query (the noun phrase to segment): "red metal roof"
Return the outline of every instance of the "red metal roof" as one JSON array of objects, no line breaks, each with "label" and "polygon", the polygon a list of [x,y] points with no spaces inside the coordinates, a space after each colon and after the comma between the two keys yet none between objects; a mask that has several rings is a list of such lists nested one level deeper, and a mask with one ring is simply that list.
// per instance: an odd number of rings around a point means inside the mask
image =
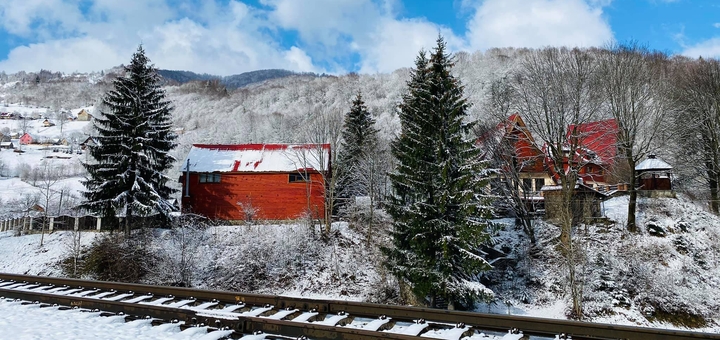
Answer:
[{"label": "red metal roof", "polygon": [[[613,164],[617,153],[618,126],[615,119],[604,120],[575,125],[568,126],[568,140],[571,141],[571,136],[577,136],[577,140],[578,151],[585,149],[592,151],[599,159],[600,163],[605,164]],[[582,155],[589,157],[590,155]]]}]

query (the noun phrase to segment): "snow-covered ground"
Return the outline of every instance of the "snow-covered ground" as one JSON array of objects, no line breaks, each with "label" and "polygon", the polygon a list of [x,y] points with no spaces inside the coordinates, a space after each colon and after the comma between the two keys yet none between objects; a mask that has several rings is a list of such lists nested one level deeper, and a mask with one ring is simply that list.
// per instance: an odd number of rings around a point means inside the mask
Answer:
[{"label": "snow-covered ground", "polygon": [[[680,193],[677,198],[639,198],[637,220],[639,233],[631,233],[626,230],[628,196],[615,197],[603,203],[604,213],[609,222],[582,226],[575,231],[575,246],[582,250],[583,256],[577,260],[578,277],[583,283],[583,309],[588,321],[653,327],[686,329],[683,325],[695,325],[692,329],[713,333],[720,333],[720,247],[717,241],[720,236],[720,218]],[[558,242],[559,228],[539,219],[534,223],[539,247],[532,249],[515,226],[510,225],[500,233],[496,249],[509,253],[509,262],[490,275],[490,286],[498,295],[494,305],[480,305],[479,310],[484,311],[556,318],[565,318],[570,308],[569,288],[567,284],[567,264],[555,248]]]},{"label": "snow-covered ground", "polygon": [[[51,233],[45,235],[42,248],[40,245],[41,234],[32,234],[18,237],[13,235],[12,231],[0,232],[0,272],[30,275],[49,276],[61,276],[62,273],[59,266],[60,261],[68,256],[72,244],[73,232],[65,231],[58,231]],[[90,245],[98,234],[94,232],[83,232],[80,237],[81,243],[85,246]]]},{"label": "snow-covered ground", "polygon": [[[0,304],[0,339],[27,340],[45,339],[102,340],[146,339],[161,340],[213,340],[222,339],[232,334],[233,330],[219,330],[208,332],[208,327],[193,327],[180,331],[180,323],[170,323],[152,327],[150,319],[144,319],[128,322],[124,322],[124,316],[100,316],[100,312],[91,312],[78,309],[61,310],[57,307],[42,307],[38,304],[24,304],[20,301],[1,299]],[[471,337],[463,338],[470,340],[518,340],[522,338],[522,334],[491,335],[476,334]],[[268,333],[258,335],[246,335],[240,339],[255,340],[267,339]],[[434,331],[430,331],[425,336],[433,336]]]},{"label": "snow-covered ground", "polygon": [[189,328],[181,332],[179,323],[162,325],[153,327],[150,320],[137,320],[125,323],[124,316],[102,317],[99,312],[88,312],[77,309],[61,310],[57,307],[46,307],[40,308],[40,304],[30,304],[24,305],[20,302],[2,299],[0,303],[0,339],[27,340],[47,339],[102,340],[108,339],[121,340],[147,339],[158,340],[211,340],[220,339],[232,333],[232,331],[216,331],[208,333],[206,327]]}]

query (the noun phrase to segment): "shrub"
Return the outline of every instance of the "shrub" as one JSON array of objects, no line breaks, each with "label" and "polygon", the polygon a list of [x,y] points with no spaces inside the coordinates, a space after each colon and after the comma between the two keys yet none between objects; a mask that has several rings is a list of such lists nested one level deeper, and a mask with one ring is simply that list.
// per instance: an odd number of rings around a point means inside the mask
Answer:
[{"label": "shrub", "polygon": [[[84,277],[88,276],[98,280],[137,283],[146,275],[147,271],[145,264],[149,259],[150,255],[146,249],[141,235],[135,235],[127,240],[119,234],[98,237],[81,257],[78,266],[78,274]],[[66,273],[71,272],[74,258],[70,257],[63,261],[63,268]]]}]

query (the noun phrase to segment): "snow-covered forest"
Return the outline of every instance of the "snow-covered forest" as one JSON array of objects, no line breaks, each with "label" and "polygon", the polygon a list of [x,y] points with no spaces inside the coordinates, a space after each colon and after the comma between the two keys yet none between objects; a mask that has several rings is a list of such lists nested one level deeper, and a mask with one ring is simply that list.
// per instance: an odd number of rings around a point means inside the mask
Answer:
[{"label": "snow-covered forest", "polygon": [[[655,136],[650,144],[641,145],[640,155],[658,154],[675,166],[679,199],[637,199],[637,233],[627,232],[627,198],[615,198],[607,202],[605,222],[567,231],[583,252],[579,259],[560,255],[554,246],[566,230],[535,218],[530,223],[538,241],[529,242],[524,229],[505,219],[491,243],[498,260],[482,280],[495,294],[494,303],[477,309],[536,314],[544,308],[553,310],[552,316],[573,315],[573,293],[584,298],[584,315],[593,320],[649,325],[653,322],[713,329],[720,321],[720,281],[720,248],[716,242],[720,219],[710,212],[713,180],[720,160],[712,144],[703,144],[708,138],[717,143],[718,133],[702,134],[702,123],[693,126],[708,107],[696,107],[688,98],[700,94],[687,84],[693,80],[676,75],[692,73],[695,61],[682,58],[659,59],[652,80],[668,87],[640,86],[647,111],[665,118],[650,122],[651,114],[641,117],[651,124],[637,124],[639,137]],[[312,295],[330,291],[331,296],[397,303],[400,295],[380,263],[377,246],[387,244],[384,235],[376,245],[362,240],[383,233],[364,226],[359,212],[338,225],[331,240],[319,240],[315,234],[300,227],[292,233],[277,227],[268,235],[258,231],[265,226],[215,228],[211,231],[179,230],[192,233],[199,262],[177,264],[177,250],[187,247],[186,235],[164,230],[149,247],[165,266],[153,268],[146,281],[164,284],[182,282],[203,287]],[[171,155],[182,161],[193,143],[214,144],[332,142],[334,152],[342,152],[336,138],[345,115],[359,92],[376,122],[380,143],[387,145],[401,131],[397,107],[406,91],[411,69],[400,69],[388,74],[352,74],[331,76],[293,75],[252,84],[238,89],[228,89],[215,80],[199,81],[164,87],[172,106],[172,120],[179,137]],[[495,126],[509,114],[520,112],[539,141],[552,142],[552,133],[543,134],[542,117],[534,101],[554,86],[529,87],[528,74],[540,74],[546,51],[525,49],[492,49],[485,52],[456,53],[453,74],[460,79],[471,107],[467,119],[484,126]],[[66,75],[46,71],[0,74],[0,95],[5,102],[44,107],[53,110],[89,106],[102,110],[99,99],[122,70],[118,68],[95,73]],[[586,83],[576,102],[588,119],[577,123],[612,118],[614,106],[602,90],[612,87],[599,81]],[[582,57],[601,63],[604,50],[584,50]],[[570,265],[579,280],[568,283],[566,268]],[[180,161],[167,174],[173,179],[180,177]],[[232,240],[241,229],[248,241]],[[572,59],[575,52],[562,50],[557,53]],[[704,121],[717,124],[719,112]],[[322,265],[310,266],[308,258],[323,261]],[[384,227],[389,226],[388,217],[379,211]],[[314,275],[325,275],[320,284],[310,279]],[[512,87],[515,94],[504,97],[503,90]],[[241,276],[227,274],[239,265]],[[293,257],[277,249],[294,249]],[[272,288],[262,285],[264,281],[277,282]],[[566,138],[567,133],[555,131],[555,137]],[[278,238],[284,235],[300,235],[296,238]],[[718,131],[719,124],[709,131]]]}]

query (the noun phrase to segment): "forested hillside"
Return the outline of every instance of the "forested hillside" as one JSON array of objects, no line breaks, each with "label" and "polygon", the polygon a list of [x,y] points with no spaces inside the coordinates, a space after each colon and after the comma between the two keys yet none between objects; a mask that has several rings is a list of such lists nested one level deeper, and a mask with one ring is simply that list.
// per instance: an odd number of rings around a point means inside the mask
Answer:
[{"label": "forested hillside", "polygon": [[[180,82],[199,77],[203,79],[164,87],[174,108],[172,121],[180,133],[179,146],[172,153],[178,159],[183,159],[193,143],[329,142],[336,144],[344,115],[349,109],[354,96],[361,93],[370,112],[376,120],[381,144],[387,144],[399,130],[397,110],[410,70],[404,67],[388,74],[352,74],[319,77],[275,70],[255,71],[221,80],[188,72],[170,71]],[[680,99],[693,98],[694,87],[701,75],[691,79],[682,75],[691,74],[692,62],[684,58],[653,55],[656,78],[648,84],[666,84],[641,94],[639,110],[652,111],[655,118],[631,117],[635,121],[630,132],[644,143],[630,148],[642,148],[641,152],[634,151],[633,158],[638,162],[644,154],[655,153],[675,166],[677,188],[691,192],[699,199],[709,199],[708,181],[720,171],[708,171],[707,164],[717,167],[717,152],[713,153],[711,145],[718,136],[710,131],[706,145],[692,134],[705,126],[712,127],[712,116],[706,125],[698,120],[697,108]],[[536,135],[549,127],[543,119],[542,106],[528,106],[540,98],[561,95],[547,90],[567,86],[559,83],[553,84],[530,83],[529,74],[541,74],[542,59],[545,54],[559,53],[568,56],[572,51],[509,49],[456,53],[453,72],[462,83],[470,104],[468,119],[477,121],[479,127],[494,126],[513,113],[520,112],[539,143],[554,142],[548,134]],[[51,110],[86,106],[97,102],[113,79],[123,72],[121,67],[88,74],[61,74],[43,70],[39,72],[0,73],[1,93],[4,102],[46,107]],[[612,78],[605,77],[587,82],[583,120],[603,120],[620,113],[623,104],[609,99]],[[602,64],[607,50],[591,49],[581,51],[593,74],[604,73]],[[703,149],[710,147],[710,163],[704,162]],[[234,86],[252,82],[235,90],[225,82],[233,82]],[[573,121],[557,124],[562,131]],[[333,152],[340,152],[340,145],[333,145]],[[537,64],[536,71],[529,69],[533,62]],[[176,163],[173,171],[176,175],[180,165]],[[560,110],[561,102],[550,110]],[[277,78],[259,82],[254,81],[273,77]],[[572,81],[566,74],[565,84]]]},{"label": "forested hillside", "polygon": [[[494,268],[482,277],[484,283],[498,294],[495,302],[505,301],[509,311],[514,306],[560,305],[558,314],[612,321],[616,318],[644,324],[654,321],[667,321],[680,325],[708,328],[717,324],[719,297],[709,293],[718,288],[719,249],[714,241],[717,231],[718,181],[720,177],[720,115],[717,96],[720,91],[720,64],[716,60],[700,61],[648,52],[638,59],[635,51],[573,50],[548,48],[541,50],[519,49],[492,49],[485,52],[456,53],[452,73],[461,81],[470,106],[466,120],[478,123],[473,133],[479,137],[517,111],[553,161],[555,173],[566,183],[577,183],[576,167],[563,168],[563,154],[586,152],[576,143],[567,149],[568,137],[576,132],[570,127],[610,118],[618,119],[621,131],[618,156],[630,166],[650,154],[657,154],[674,166],[674,184],[680,199],[615,198],[603,210],[604,218],[595,223],[577,223],[569,214],[549,223],[534,217],[520,227],[507,220],[490,242]],[[332,143],[333,154],[343,153],[340,140],[345,115],[359,93],[376,123],[378,144],[387,146],[400,132],[399,106],[406,92],[412,70],[405,68],[384,74],[356,74],[321,76],[306,74],[290,74],[275,70],[259,71],[241,79],[227,80],[181,71],[166,74],[179,84],[167,83],[164,88],[173,107],[172,118],[179,146],[170,152],[178,161],[169,172],[170,178],[178,179],[181,163],[194,143],[220,144],[243,143]],[[3,102],[45,107],[51,110],[95,104],[95,116],[104,111],[98,100],[122,71],[118,68],[95,73],[66,75],[47,71],[0,74],[1,94]],[[362,211],[351,212],[347,218],[353,239],[379,237],[381,228],[389,228],[390,219],[381,208],[377,211],[382,220],[377,228],[364,225]],[[386,272],[377,265],[379,292],[371,294],[397,302],[399,293],[386,285]],[[621,183],[634,175],[626,166],[625,171],[612,174]],[[386,161],[383,169],[372,168],[383,176],[393,170],[394,160]],[[216,283],[226,278],[207,274],[198,281]],[[628,207],[637,204],[637,218],[628,217]],[[243,277],[226,288],[235,288],[247,283]],[[364,252],[379,254],[367,241],[369,250],[358,246]],[[377,193],[377,197],[384,198],[389,185]],[[288,281],[288,286],[305,281]]]}]

